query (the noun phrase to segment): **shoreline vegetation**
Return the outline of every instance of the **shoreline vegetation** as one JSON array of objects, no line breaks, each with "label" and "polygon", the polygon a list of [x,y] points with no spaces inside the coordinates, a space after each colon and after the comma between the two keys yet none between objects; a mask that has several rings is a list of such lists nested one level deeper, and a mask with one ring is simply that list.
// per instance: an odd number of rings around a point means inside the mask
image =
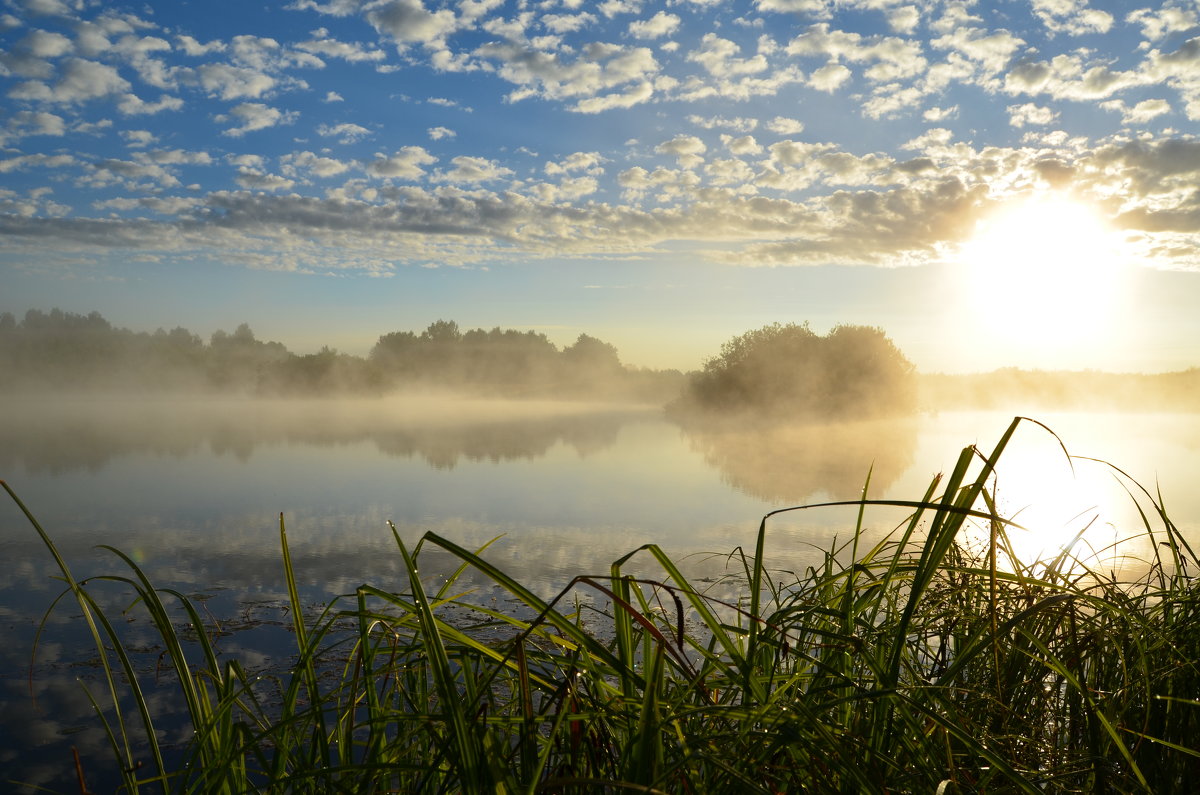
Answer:
[{"label": "shoreline vegetation", "polygon": [[1062,409],[1193,412],[1200,410],[1200,367],[1158,374],[1027,370],[1011,367],[984,373],[919,373],[879,328],[839,325],[822,337],[801,324],[772,324],[731,339],[698,371],[656,370],[624,366],[616,347],[584,333],[562,350],[540,333],[499,328],[462,330],[455,321],[436,321],[420,332],[398,331],[381,335],[366,358],[324,348],[313,354],[294,354],[280,343],[258,340],[248,324],[212,334],[207,342],[183,327],[149,333],[116,327],[98,313],[80,314],[30,309],[22,319],[0,312],[0,398],[59,393],[311,398],[380,397],[402,392],[445,392],[500,399],[628,402],[667,407],[677,419],[735,414],[763,418],[815,419],[965,409],[1000,409],[1014,413]]},{"label": "shoreline vegetation", "polygon": [[[470,551],[431,531],[408,547],[392,529],[409,581],[397,590],[366,585],[315,611],[298,594],[283,515],[279,522],[280,575],[289,597],[295,652],[292,669],[254,677],[215,645],[213,621],[185,594],[150,582],[132,557],[110,546],[114,572],[78,581],[33,512],[3,483],[53,557],[66,587],[50,609],[78,611],[81,629],[91,637],[102,673],[89,695],[108,733],[118,782],[127,792],[393,792],[531,793],[1024,792],[1182,792],[1200,773],[1200,590],[1195,553],[1153,495],[1113,467],[1141,511],[1147,560],[1129,560],[1119,549],[1089,550],[1079,537],[1051,559],[1022,561],[1009,538],[1020,526],[997,513],[993,496],[1005,449],[1018,426],[1052,434],[1040,423],[1017,416],[991,452],[965,447],[952,471],[909,501],[858,500],[785,508],[764,515],[752,549],[734,549],[720,584],[692,582],[656,544],[632,550],[603,574],[581,573],[553,599],[545,600],[487,561],[486,549]],[[773,516],[801,510],[845,510],[852,534],[803,573],[769,568]],[[191,726],[181,747],[168,745],[156,720],[167,697],[183,704]],[[469,570],[505,593],[504,607],[474,603],[459,582]],[[419,563],[430,552],[449,553],[458,567],[431,590]],[[866,541],[866,516],[899,510],[895,529],[880,541]],[[133,617],[157,630],[158,646],[148,652],[125,641]],[[103,760],[79,760],[80,792]],[[654,564],[657,574],[627,575],[633,559]],[[129,605],[119,616],[105,605]]]}]

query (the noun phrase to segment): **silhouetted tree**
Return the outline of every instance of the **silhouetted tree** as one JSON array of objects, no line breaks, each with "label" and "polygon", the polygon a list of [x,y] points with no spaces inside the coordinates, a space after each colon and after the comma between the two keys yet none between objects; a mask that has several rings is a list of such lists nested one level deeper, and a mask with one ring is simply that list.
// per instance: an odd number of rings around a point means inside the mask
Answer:
[{"label": "silhouetted tree", "polygon": [[860,326],[837,326],[826,336],[817,335],[806,325],[776,323],[733,338],[691,378],[680,408],[689,406],[716,411],[827,417],[860,417],[911,412],[915,406],[914,367],[880,329]]}]

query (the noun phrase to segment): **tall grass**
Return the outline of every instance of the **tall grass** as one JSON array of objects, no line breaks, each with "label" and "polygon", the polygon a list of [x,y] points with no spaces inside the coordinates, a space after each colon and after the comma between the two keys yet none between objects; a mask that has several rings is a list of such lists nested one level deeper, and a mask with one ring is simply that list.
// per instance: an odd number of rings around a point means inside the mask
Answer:
[{"label": "tall grass", "polygon": [[[1200,781],[1200,608],[1195,553],[1152,496],[1117,469],[1137,503],[1154,553],[1136,578],[1122,580],[1064,552],[1049,560],[1020,562],[1008,540],[1015,526],[995,511],[995,469],[1020,417],[988,455],[967,447],[952,471],[915,500],[838,503],[856,509],[856,533],[804,573],[783,575],[766,566],[772,516],[762,518],[753,553],[737,549],[730,559],[741,597],[721,600],[691,582],[660,547],[648,544],[615,562],[605,576],[581,576],[548,602],[471,550],[431,532],[410,549],[392,529],[408,575],[408,590],[395,592],[365,585],[313,615],[301,604],[281,516],[280,542],[296,645],[293,668],[277,676],[255,678],[212,646],[195,605],[177,590],[155,587],[132,559],[112,547],[121,573],[77,581],[37,519],[5,484],[55,559],[67,586],[60,599],[75,599],[102,662],[102,687],[91,695],[128,792],[778,793],[783,792],[1179,792]],[[143,680],[96,593],[109,586],[130,590],[158,632],[193,733],[181,760],[163,749]],[[466,570],[475,568],[510,597],[504,611],[478,604],[455,592]],[[450,552],[460,566],[436,592],[425,591],[418,564],[429,546]],[[864,516],[878,505],[904,508],[910,516],[882,541],[867,543]],[[626,574],[633,557],[650,558],[660,573],[654,579]],[[571,596],[590,589],[604,608],[590,608]],[[984,528],[986,543],[967,543],[967,527]]]}]

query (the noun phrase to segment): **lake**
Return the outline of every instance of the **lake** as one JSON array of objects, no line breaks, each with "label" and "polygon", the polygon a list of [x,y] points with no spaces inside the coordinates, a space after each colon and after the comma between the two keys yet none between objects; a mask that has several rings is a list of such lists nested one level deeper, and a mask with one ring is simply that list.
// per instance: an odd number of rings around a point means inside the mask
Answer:
[{"label": "lake", "polygon": [[[659,543],[699,581],[712,583],[725,573],[728,553],[740,545],[752,547],[761,515],[781,507],[858,498],[870,475],[869,497],[917,500],[938,472],[950,472],[963,446],[974,444],[989,453],[1016,413],[1034,416],[1059,435],[1024,422],[1000,465],[997,493],[1002,506],[1030,529],[1013,533],[1021,555],[1043,555],[1088,528],[1077,549],[1095,549],[1102,566],[1117,568],[1149,551],[1144,537],[1114,549],[1113,542],[1139,534],[1140,520],[1121,479],[1111,467],[1080,459],[1070,467],[1058,440],[1073,454],[1111,461],[1162,498],[1171,517],[1189,539],[1200,539],[1200,415],[1037,412],[953,412],[831,426],[680,427],[656,408],[562,403],[508,403],[428,395],[384,400],[271,402],[245,400],[7,399],[0,429],[0,473],[42,522],[78,576],[121,571],[113,556],[94,547],[109,543],[131,555],[157,583],[197,597],[227,632],[219,648],[260,671],[287,664],[286,595],[279,552],[279,516],[282,511],[304,599],[319,604],[365,583],[403,589],[403,569],[388,521],[408,544],[431,530],[471,548],[495,540],[486,557],[545,596],[558,592],[577,574],[605,574],[611,561],[645,543]],[[86,759],[90,785],[99,789],[109,752],[78,681],[95,683],[94,655],[71,621],[79,609],[65,602],[53,613],[30,679],[30,651],[40,617],[61,590],[50,556],[14,503],[0,507],[0,612],[5,632],[0,698],[0,781],[18,779],[75,792],[71,745]],[[789,513],[772,520],[767,545],[772,567],[800,568],[854,528],[856,509],[843,507]],[[865,533],[877,539],[905,518],[896,508],[868,512]],[[432,555],[421,570],[432,582],[444,576],[450,561]],[[488,599],[488,584],[478,583],[476,599]],[[108,606],[118,612],[126,606],[115,594]]]}]

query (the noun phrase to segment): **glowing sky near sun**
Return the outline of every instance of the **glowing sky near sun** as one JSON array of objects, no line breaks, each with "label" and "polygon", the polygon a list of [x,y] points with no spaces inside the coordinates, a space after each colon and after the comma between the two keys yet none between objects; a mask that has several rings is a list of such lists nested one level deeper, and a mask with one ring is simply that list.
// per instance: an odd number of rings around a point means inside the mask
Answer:
[{"label": "glowing sky near sun", "polygon": [[450,1],[406,0],[96,2],[92,0],[1,0],[0,5],[0,311],[99,310],[115,324],[144,330],[181,325],[203,334],[248,320],[258,335],[304,352],[324,344],[363,354],[380,334],[452,317],[463,326],[535,328],[563,345],[583,331],[615,343],[628,363],[693,368],[731,336],[773,321],[881,325],[922,370],[984,370],[1006,365],[1154,371],[1200,365],[1200,139],[1200,7],[1195,0],[1146,3],[1093,0],[760,0]]}]

